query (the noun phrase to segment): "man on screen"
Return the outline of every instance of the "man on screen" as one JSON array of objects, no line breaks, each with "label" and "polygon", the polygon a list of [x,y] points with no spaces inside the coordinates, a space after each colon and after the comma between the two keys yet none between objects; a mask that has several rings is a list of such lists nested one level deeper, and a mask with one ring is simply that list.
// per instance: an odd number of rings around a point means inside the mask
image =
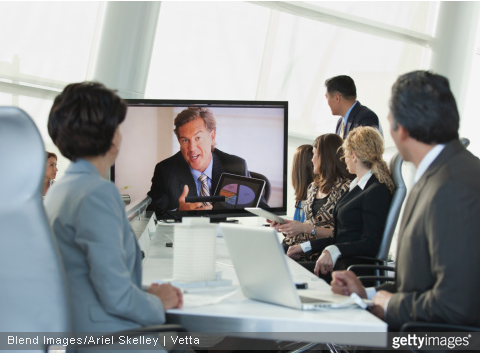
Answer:
[{"label": "man on screen", "polygon": [[403,159],[412,162],[416,166],[415,183],[406,202],[400,226],[397,250],[395,282],[366,290],[351,271],[333,272],[332,290],[336,293],[347,294],[354,292],[364,297],[373,297],[372,312],[387,322],[390,329],[396,330],[409,321],[420,321],[466,325],[480,327],[480,301],[478,297],[480,290],[480,259],[477,252],[480,247],[480,160],[464,148],[459,139],[459,115],[453,94],[445,77],[424,71],[415,71],[399,77],[392,89],[389,118],[392,137]]},{"label": "man on screen", "polygon": [[326,92],[325,97],[333,115],[340,116],[337,124],[335,133],[345,140],[350,131],[359,126],[371,126],[377,129],[383,137],[382,129],[377,115],[367,107],[362,105],[357,99],[356,87],[354,80],[350,77],[345,75],[341,75],[330,78],[325,81]]},{"label": "man on screen", "polygon": [[175,127],[174,131],[180,144],[180,151],[156,165],[152,181],[151,189],[147,194],[153,199],[149,209],[158,211],[177,210],[205,210],[212,209],[212,205],[208,203],[185,203],[185,196],[200,196],[213,195],[221,175],[223,172],[250,177],[246,161],[238,156],[227,154],[215,148],[216,122],[210,109],[199,107],[190,107],[179,113],[174,122]]}]

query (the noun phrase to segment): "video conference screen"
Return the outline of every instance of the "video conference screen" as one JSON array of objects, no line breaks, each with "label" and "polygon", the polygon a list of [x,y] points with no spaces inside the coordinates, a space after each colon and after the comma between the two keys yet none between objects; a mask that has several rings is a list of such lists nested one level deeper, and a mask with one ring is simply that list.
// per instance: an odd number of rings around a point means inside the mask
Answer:
[{"label": "video conference screen", "polygon": [[[226,160],[243,160],[246,165],[242,170],[255,179],[262,175],[268,183],[261,200],[259,206],[278,214],[285,214],[287,207],[286,201],[287,175],[287,146],[288,102],[247,101],[205,101],[127,100],[128,106],[126,118],[120,126],[122,141],[120,152],[111,171],[111,178],[122,195],[129,195],[132,203],[143,200],[152,188],[152,179],[157,164],[166,160],[170,161],[161,164],[162,173],[167,175],[160,183],[157,177],[155,188],[163,188],[167,185],[182,186],[194,181],[192,176],[179,167],[187,164],[195,169],[195,161],[182,159],[180,143],[174,131],[174,121],[178,114],[190,107],[204,107],[210,110],[216,122],[215,148],[212,153],[225,159],[213,163],[212,195],[221,176],[215,174],[218,168],[217,163],[228,163],[223,156],[234,156]],[[241,208],[215,207],[207,211],[177,211],[178,200],[166,203],[152,201],[151,206],[156,205],[154,210],[158,219],[170,219],[184,216],[207,215],[211,217],[227,217],[250,216],[251,214]],[[237,174],[238,166],[223,166],[222,171]],[[174,199],[179,195],[175,192],[169,197]]]}]

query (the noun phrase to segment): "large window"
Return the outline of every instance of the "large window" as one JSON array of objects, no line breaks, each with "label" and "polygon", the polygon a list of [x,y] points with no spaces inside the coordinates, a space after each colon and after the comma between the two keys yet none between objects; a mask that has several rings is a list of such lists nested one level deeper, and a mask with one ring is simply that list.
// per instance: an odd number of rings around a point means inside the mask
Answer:
[{"label": "large window", "polygon": [[[357,85],[358,99],[377,113],[381,120],[384,130],[388,131],[387,117],[390,88],[398,75],[411,70],[428,68],[430,57],[428,42],[434,29],[438,3],[394,2],[350,2],[276,3],[204,2],[167,2],[162,4],[146,93],[147,98],[236,99],[287,100],[290,104],[289,135],[310,141],[318,135],[334,131],[337,118],[332,116],[325,99],[324,79],[341,74],[347,74],[353,77]],[[394,146],[390,136],[386,133],[386,146]]]},{"label": "large window", "polygon": [[258,83],[262,68],[262,59],[267,39],[267,32],[270,19],[270,10],[262,7],[242,2],[162,2],[146,92],[146,98],[179,99],[183,98],[200,99],[255,99]]},{"label": "large window", "polygon": [[[387,113],[390,87],[398,75],[414,69],[429,68],[431,52],[430,45],[435,35],[439,2],[197,2],[161,2],[158,23],[144,98],[177,99],[289,100],[289,131],[291,151],[300,143],[309,143],[320,134],[333,131],[337,118],[332,116],[325,99],[324,80],[338,74],[347,74],[353,77],[357,85],[358,99],[377,113],[384,128],[387,147],[394,145],[388,133]],[[68,83],[93,78],[98,51],[98,38],[102,30],[104,15],[108,8],[104,2],[0,2],[1,21],[0,82],[0,104],[20,106],[34,118],[42,134],[47,149],[57,152],[46,131],[46,122],[53,98]],[[120,75],[125,72],[112,56],[111,62]],[[67,162],[60,158],[60,177]],[[115,22],[109,30],[115,32]],[[132,82],[132,91],[136,83]]]},{"label": "large window", "polygon": [[96,37],[101,25],[103,4],[95,2],[15,2],[0,2],[0,12],[2,16],[0,23],[0,47],[0,104],[19,106],[33,118],[42,135],[46,149],[55,152],[59,157],[59,169],[58,178],[62,175],[69,162],[58,153],[49,136],[46,127],[49,111],[54,97],[67,83],[82,81],[91,77],[95,57]]}]

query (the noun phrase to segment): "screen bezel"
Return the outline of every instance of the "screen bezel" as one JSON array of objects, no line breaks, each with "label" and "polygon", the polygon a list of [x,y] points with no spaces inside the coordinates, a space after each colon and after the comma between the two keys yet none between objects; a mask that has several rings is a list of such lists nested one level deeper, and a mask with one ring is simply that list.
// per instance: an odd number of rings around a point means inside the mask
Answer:
[{"label": "screen bezel", "polygon": [[[288,129],[288,101],[282,101],[229,100],[172,100],[150,99],[125,99],[128,106],[143,107],[182,107],[197,106],[209,108],[210,107],[235,107],[239,108],[246,107],[277,107],[281,106],[284,110],[283,145],[283,206],[279,207],[269,207],[268,210],[274,214],[283,215],[287,214],[287,175]],[[207,216],[213,219],[224,219],[228,217],[250,217],[255,215],[243,209],[234,209],[232,210],[185,211],[168,211],[156,212],[157,219],[170,219],[179,220],[183,217],[188,216]],[[110,180],[115,183],[115,164],[110,169]],[[268,142],[267,142],[264,147],[268,149]],[[173,126],[169,126],[173,134]],[[269,141],[267,136],[265,141]]]}]

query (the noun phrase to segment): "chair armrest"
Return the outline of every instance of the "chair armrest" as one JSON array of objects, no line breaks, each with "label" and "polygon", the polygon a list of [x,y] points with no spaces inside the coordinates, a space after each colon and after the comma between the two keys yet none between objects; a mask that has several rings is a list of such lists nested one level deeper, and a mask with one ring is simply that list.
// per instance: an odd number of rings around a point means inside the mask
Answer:
[{"label": "chair armrest", "polygon": [[375,265],[383,265],[387,262],[386,261],[378,258],[369,257],[365,256],[351,256],[353,257],[348,257],[349,261],[351,259],[355,259],[365,261],[369,261],[373,263]]},{"label": "chair armrest", "polygon": [[395,280],[395,278],[387,276],[359,276],[357,277],[362,283],[365,281],[388,282],[394,282]]},{"label": "chair armrest", "polygon": [[348,267],[347,270],[355,272],[354,271],[354,270],[359,269],[366,269],[377,270],[390,271],[395,272],[395,268],[391,266],[379,265],[352,265]]},{"label": "chair armrest", "polygon": [[[347,270],[355,272],[363,285],[368,286],[377,286],[384,282],[394,282],[395,278],[390,276],[386,276],[386,271],[390,271],[394,272],[395,268],[391,266],[379,265],[350,265]],[[355,270],[371,270],[374,275],[362,274],[363,273],[358,274]]]}]

